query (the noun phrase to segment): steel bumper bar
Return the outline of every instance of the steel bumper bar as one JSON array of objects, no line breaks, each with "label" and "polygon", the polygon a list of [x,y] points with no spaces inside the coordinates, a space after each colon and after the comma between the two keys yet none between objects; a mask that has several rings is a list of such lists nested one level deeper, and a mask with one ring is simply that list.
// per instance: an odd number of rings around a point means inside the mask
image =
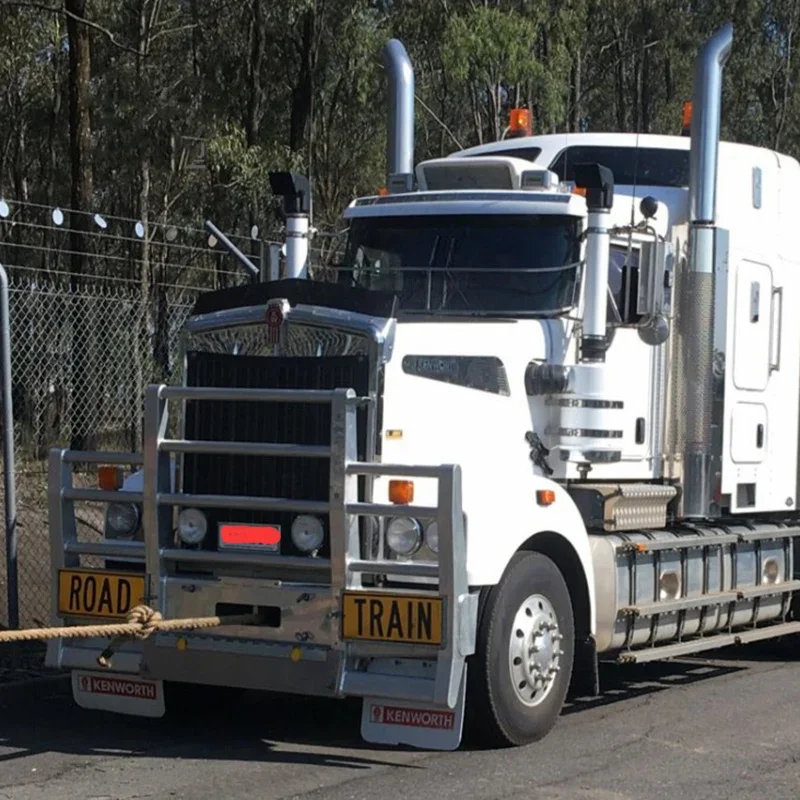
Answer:
[{"label": "steel bumper bar", "polygon": [[[53,570],[78,566],[83,555],[144,561],[148,603],[168,618],[218,613],[216,606],[230,604],[276,609],[281,613],[279,625],[187,635],[185,652],[173,646],[175,637],[158,634],[141,646],[114,660],[114,670],[144,671],[153,677],[222,684],[231,680],[232,658],[260,660],[251,677],[235,679],[239,684],[282,691],[316,691],[291,677],[317,669],[326,677],[318,693],[413,700],[444,707],[455,708],[465,671],[465,659],[474,652],[478,596],[470,593],[467,582],[466,545],[461,493],[461,470],[457,465],[397,465],[358,462],[356,446],[356,410],[366,402],[350,390],[310,391],[149,386],[145,398],[145,454],[74,453],[60,449],[50,453],[50,515]],[[175,546],[173,522],[176,505],[328,513],[331,559],[226,550],[191,550]],[[328,403],[331,407],[330,448],[271,443],[204,442],[169,438],[169,400],[189,401],[205,399],[256,402]],[[330,493],[327,501],[183,494],[172,483],[171,459],[198,452],[246,454],[275,454],[330,459]],[[443,599],[442,644],[416,645],[346,639],[342,635],[342,610],[346,592],[390,593],[365,583],[368,575],[389,575],[394,580],[425,578],[432,582],[419,588]],[[438,487],[435,504],[403,508],[403,513],[438,521],[439,549],[438,562],[406,562],[366,559],[361,551],[359,517],[381,518],[398,514],[398,507],[358,498],[360,476],[434,479]],[[144,492],[124,495],[143,505],[144,542],[78,541],[73,504],[82,501],[107,502],[118,497],[117,493],[73,487],[71,464],[76,462],[144,465]],[[379,672],[363,666],[365,658],[425,659],[435,665],[428,679]],[[57,645],[48,658],[59,666],[88,668],[104,645]],[[230,571],[248,566],[256,577],[238,580]],[[206,666],[201,669],[185,654],[191,653]],[[58,616],[57,589],[54,585],[54,616]],[[263,685],[275,671],[275,679],[270,686]]]}]

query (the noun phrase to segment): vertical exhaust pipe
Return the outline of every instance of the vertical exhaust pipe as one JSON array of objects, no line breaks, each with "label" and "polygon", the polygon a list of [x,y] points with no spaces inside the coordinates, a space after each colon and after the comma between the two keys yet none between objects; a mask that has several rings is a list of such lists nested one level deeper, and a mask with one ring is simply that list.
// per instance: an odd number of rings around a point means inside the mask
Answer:
[{"label": "vertical exhaust pipe", "polygon": [[681,305],[684,331],[682,349],[684,375],[682,397],[684,427],[683,517],[704,518],[711,514],[718,467],[713,445],[712,423],[715,314],[724,314],[724,309],[715,310],[715,264],[719,239],[715,225],[716,213],[717,172],[721,114],[722,74],[730,52],[733,39],[733,26],[729,22],[713,34],[700,51],[695,62],[690,160],[690,207],[689,262]]},{"label": "vertical exhaust pipe", "polygon": [[390,193],[411,191],[413,187],[414,153],[414,107],[415,85],[413,67],[404,45],[398,39],[390,39],[384,47],[383,56],[389,83],[389,112],[387,138],[387,188]]},{"label": "vertical exhaust pipe", "polygon": [[718,154],[721,119],[722,73],[730,53],[733,39],[733,25],[729,22],[715,32],[703,47],[696,58],[694,79],[691,132],[690,169],[690,220],[693,224],[704,224],[713,225],[715,220]]}]

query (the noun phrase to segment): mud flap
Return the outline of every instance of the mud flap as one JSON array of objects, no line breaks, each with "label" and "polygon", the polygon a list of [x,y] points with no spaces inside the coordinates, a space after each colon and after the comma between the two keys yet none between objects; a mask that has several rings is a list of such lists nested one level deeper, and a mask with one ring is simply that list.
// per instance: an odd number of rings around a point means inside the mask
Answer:
[{"label": "mud flap", "polygon": [[371,698],[364,698],[362,706],[361,733],[364,740],[374,744],[397,745],[407,745],[423,749],[451,751],[459,748],[463,730],[465,705],[466,673],[465,668],[456,704],[453,709],[430,706],[418,703]]},{"label": "mud flap", "polygon": [[77,705],[86,709],[107,711],[122,714],[156,718],[164,716],[165,708],[163,681],[146,679],[136,676],[103,672],[90,672],[74,670],[72,674],[72,687],[73,697]]}]

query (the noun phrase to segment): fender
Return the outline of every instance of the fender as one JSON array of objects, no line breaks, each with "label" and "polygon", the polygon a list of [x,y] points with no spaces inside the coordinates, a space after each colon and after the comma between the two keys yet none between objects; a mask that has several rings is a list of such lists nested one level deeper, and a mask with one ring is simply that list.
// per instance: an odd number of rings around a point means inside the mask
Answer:
[{"label": "fender", "polygon": [[[542,541],[545,536],[550,543],[556,535],[572,551],[580,564],[587,591],[589,607],[589,624],[592,635],[596,634],[596,606],[594,573],[588,533],[581,516],[571,497],[562,486],[546,478],[532,475],[525,491],[502,493],[502,513],[488,517],[482,505],[469,503],[470,494],[465,490],[465,506],[467,514],[468,566],[469,582],[471,586],[488,586],[498,584],[510,560],[519,549],[537,549],[537,538]],[[537,501],[537,491],[552,491],[555,501],[548,505],[540,505]]]}]

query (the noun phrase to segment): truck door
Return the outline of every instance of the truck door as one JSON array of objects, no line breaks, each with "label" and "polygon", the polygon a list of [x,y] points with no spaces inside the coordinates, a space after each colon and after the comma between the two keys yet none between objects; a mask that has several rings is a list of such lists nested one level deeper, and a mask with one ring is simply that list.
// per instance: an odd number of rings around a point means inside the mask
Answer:
[{"label": "truck door", "polygon": [[775,296],[772,270],[768,265],[748,260],[741,260],[736,271],[732,376],[734,402],[731,412],[730,443],[730,455],[733,462],[740,464],[756,464],[764,461],[767,452],[768,424],[768,402],[764,394],[768,388],[773,362],[778,356],[780,327],[775,325]]}]

